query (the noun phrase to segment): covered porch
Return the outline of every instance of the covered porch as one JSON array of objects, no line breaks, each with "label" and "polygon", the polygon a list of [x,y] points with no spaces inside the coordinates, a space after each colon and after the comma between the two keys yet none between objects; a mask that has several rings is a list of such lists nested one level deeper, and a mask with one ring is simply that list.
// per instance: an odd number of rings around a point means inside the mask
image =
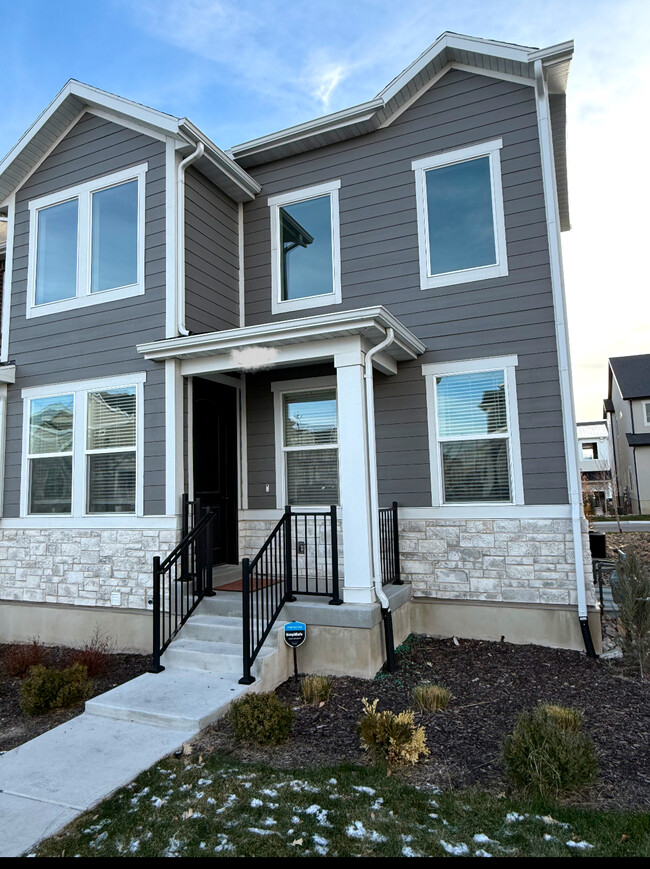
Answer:
[{"label": "covered porch", "polygon": [[[236,582],[227,566],[255,557],[290,505],[295,531],[296,582],[313,582],[316,588],[332,584],[332,543],[338,550],[340,595],[344,603],[372,605],[376,602],[382,574],[382,527],[378,497],[375,442],[373,373],[394,376],[401,361],[416,359],[426,347],[384,307],[374,307],[165,340],[137,347],[144,357],[166,365],[167,511],[180,516],[183,492],[200,499],[219,512],[214,548],[215,578]],[[302,413],[302,426],[294,425]]]}]

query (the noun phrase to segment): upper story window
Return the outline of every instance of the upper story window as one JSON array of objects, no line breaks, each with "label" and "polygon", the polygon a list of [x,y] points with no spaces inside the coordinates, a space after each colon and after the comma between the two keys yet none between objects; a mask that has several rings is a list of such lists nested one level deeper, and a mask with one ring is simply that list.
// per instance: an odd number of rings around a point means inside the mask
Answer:
[{"label": "upper story window", "polygon": [[28,271],[27,317],[34,317],[144,293],[144,252],[145,174],[148,166],[144,164],[30,201],[30,251]]},{"label": "upper story window", "polygon": [[336,390],[334,378],[314,378],[301,381],[272,383],[272,389],[275,395],[276,461],[278,506],[288,505],[305,506],[330,506],[339,502],[338,447],[338,428]]},{"label": "upper story window", "polygon": [[339,303],[341,299],[340,263],[339,198],[340,180],[285,194],[270,197],[272,245],[272,313],[298,310]]},{"label": "upper story window", "polygon": [[501,139],[413,161],[412,168],[415,172],[421,288],[426,289],[503,276],[508,274],[500,164]]},{"label": "upper story window", "polygon": [[581,446],[582,450],[582,460],[595,460],[599,458],[598,453],[598,447],[597,442],[582,442]]},{"label": "upper story window", "polygon": [[650,426],[650,401],[646,401],[648,402],[644,402],[643,408],[644,412],[644,421],[645,425]]},{"label": "upper story window", "polygon": [[113,377],[97,381],[82,381],[60,385],[24,389],[24,453],[21,516],[58,514],[80,517],[88,515],[126,513],[142,515],[142,444],[143,440],[142,385],[146,376],[139,374]]},{"label": "upper story window", "polygon": [[423,370],[427,383],[431,475],[433,504],[523,503],[523,491],[514,370],[517,363],[516,357],[501,358],[442,364],[424,364]]}]

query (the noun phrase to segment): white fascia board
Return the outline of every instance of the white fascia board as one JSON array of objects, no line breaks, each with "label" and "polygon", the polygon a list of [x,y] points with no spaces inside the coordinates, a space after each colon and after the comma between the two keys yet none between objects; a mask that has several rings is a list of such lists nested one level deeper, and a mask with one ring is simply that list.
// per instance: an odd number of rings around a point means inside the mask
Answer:
[{"label": "white fascia board", "polygon": [[377,98],[346,109],[317,118],[231,147],[226,153],[237,159],[250,156],[271,146],[277,146],[298,140],[314,134],[327,132],[334,129],[352,124],[358,124],[370,120],[383,105],[383,100]]},{"label": "white fascia board", "polygon": [[400,346],[413,358],[424,352],[426,346],[381,305],[366,308],[292,320],[288,320],[174,339],[169,339],[137,345],[137,351],[149,359],[158,361],[168,358],[182,358],[201,354],[225,352],[233,348],[254,344],[271,343],[272,345],[325,338],[353,330],[362,331],[374,327],[383,335],[388,327],[393,329]]},{"label": "white fascia board", "polygon": [[15,383],[16,365],[0,365],[0,383],[9,384]]},{"label": "white fascia board", "polygon": [[384,103],[388,102],[432,61],[447,48],[525,63],[529,63],[530,48],[445,32],[411,64],[377,95]]},{"label": "white fascia board", "polygon": [[261,185],[254,179],[225,152],[221,149],[186,117],[178,121],[178,131],[194,144],[200,141],[205,145],[205,158],[209,159],[219,171],[228,177],[245,195],[246,199],[251,200],[261,192]]}]

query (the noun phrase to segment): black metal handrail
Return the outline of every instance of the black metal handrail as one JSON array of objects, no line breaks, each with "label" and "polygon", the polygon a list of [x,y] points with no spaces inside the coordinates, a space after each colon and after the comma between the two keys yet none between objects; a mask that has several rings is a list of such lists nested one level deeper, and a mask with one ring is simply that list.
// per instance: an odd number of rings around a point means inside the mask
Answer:
[{"label": "black metal handrail", "polygon": [[158,555],[153,558],[153,658],[151,672],[158,673],[165,669],[160,662],[160,657],[204,596],[213,596],[212,577],[213,528],[216,515],[209,509],[184,536],[174,550],[163,561]]},{"label": "black metal handrail", "polygon": [[341,604],[339,584],[337,509],[334,505],[327,511],[294,512],[288,505],[284,513],[255,557],[242,559],[243,673],[241,684],[251,684],[254,680],[251,673],[252,666],[285,603],[296,599],[295,594],[330,597],[330,604]]},{"label": "black metal handrail", "polygon": [[379,526],[382,585],[391,583],[396,585],[403,584],[400,573],[400,554],[398,512],[398,502],[393,502],[391,507],[379,509]]}]

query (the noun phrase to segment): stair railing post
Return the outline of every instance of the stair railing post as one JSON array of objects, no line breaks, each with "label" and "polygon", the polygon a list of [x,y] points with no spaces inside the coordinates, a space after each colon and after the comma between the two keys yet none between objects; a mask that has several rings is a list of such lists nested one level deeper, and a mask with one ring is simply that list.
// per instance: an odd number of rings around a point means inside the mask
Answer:
[{"label": "stair railing post", "polygon": [[158,673],[166,669],[160,664],[161,648],[161,622],[160,565],[161,561],[159,556],[153,557],[153,649],[151,673]]},{"label": "stair railing post", "polygon": [[243,639],[243,676],[239,681],[240,684],[249,685],[255,681],[251,674],[250,624],[250,571],[249,567],[250,563],[247,557],[242,560],[242,617]]},{"label": "stair railing post", "polygon": [[330,605],[341,605],[343,601],[340,596],[339,579],[338,544],[338,532],[337,509],[336,505],[331,505],[330,510],[331,536],[331,553],[332,575],[332,581],[333,589],[332,598],[329,602]]},{"label": "stair railing post", "polygon": [[404,584],[401,578],[400,553],[399,533],[398,516],[398,503],[393,500],[392,505],[393,541],[393,550],[394,572],[393,584],[398,585]]},{"label": "stair railing post", "polygon": [[292,514],[291,505],[285,506],[284,520],[285,522],[284,533],[284,540],[285,546],[284,557],[285,579],[285,600],[291,602],[296,600],[293,590],[293,571],[292,548],[292,533],[291,522]]},{"label": "stair railing post", "polygon": [[205,538],[205,546],[206,550],[205,563],[206,579],[203,591],[203,596],[215,596],[216,592],[213,589],[213,527],[215,515],[213,512],[207,524]]}]

